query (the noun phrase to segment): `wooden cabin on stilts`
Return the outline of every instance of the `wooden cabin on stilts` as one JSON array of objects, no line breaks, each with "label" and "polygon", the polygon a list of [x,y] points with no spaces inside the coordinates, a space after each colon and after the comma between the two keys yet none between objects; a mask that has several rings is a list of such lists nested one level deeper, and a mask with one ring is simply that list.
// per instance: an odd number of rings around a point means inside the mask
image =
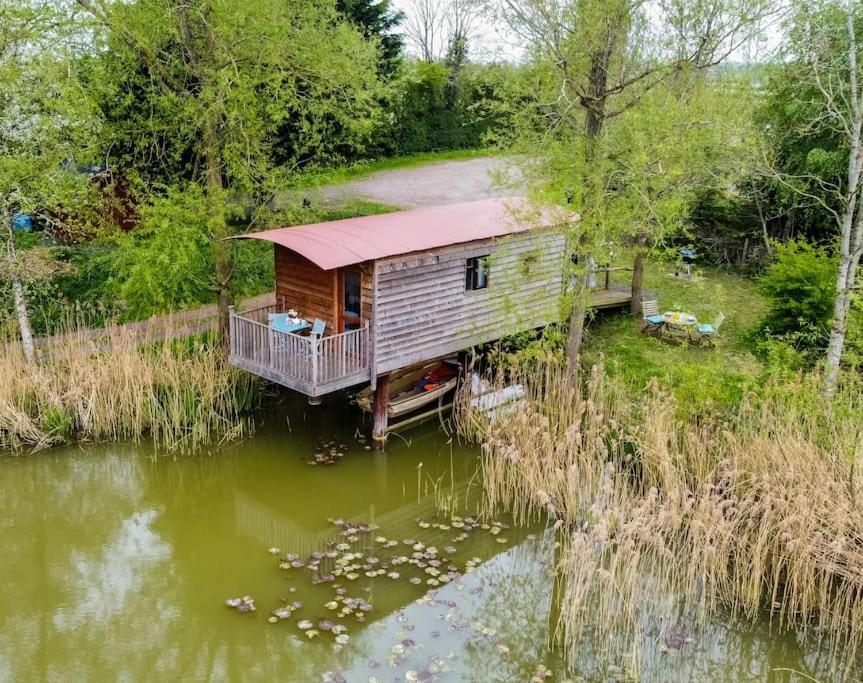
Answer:
[{"label": "wooden cabin on stilts", "polygon": [[543,327],[559,319],[566,253],[566,227],[577,217],[557,207],[537,210],[522,198],[492,199],[263,231],[242,236],[275,244],[275,305],[230,316],[230,363],[317,400],[327,393],[368,383],[372,391],[373,438],[381,442],[387,433],[391,374],[416,364],[459,352],[515,333]]}]

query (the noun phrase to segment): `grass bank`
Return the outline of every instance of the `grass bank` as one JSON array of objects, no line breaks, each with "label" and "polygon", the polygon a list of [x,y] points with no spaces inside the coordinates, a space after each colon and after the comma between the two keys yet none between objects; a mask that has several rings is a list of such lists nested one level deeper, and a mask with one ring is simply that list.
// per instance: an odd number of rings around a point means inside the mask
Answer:
[{"label": "grass bank", "polygon": [[56,347],[36,364],[26,361],[17,342],[2,343],[0,356],[0,449],[31,450],[75,440],[136,440],[147,435],[160,447],[171,449],[191,448],[218,439],[232,438],[244,433],[248,425],[243,415],[258,402],[258,382],[250,375],[225,364],[223,352],[209,336],[140,343],[136,336],[107,328],[103,338],[93,341],[80,334],[71,334],[62,347]]},{"label": "grass bank", "polygon": [[527,397],[517,409],[496,420],[462,407],[459,418],[462,433],[482,443],[485,494],[489,512],[511,511],[521,521],[547,517],[554,521],[562,544],[557,560],[559,606],[558,635],[573,663],[586,642],[606,660],[636,672],[642,655],[681,631],[692,633],[712,615],[744,623],[766,618],[776,626],[823,638],[839,675],[853,666],[863,637],[863,510],[859,505],[860,428],[863,423],[863,390],[859,378],[851,378],[832,401],[822,400],[817,375],[767,384],[747,393],[734,412],[722,419],[682,421],[678,399],[654,382],[641,395],[634,395],[625,381],[597,366],[586,376],[574,376],[552,361],[506,379],[524,383]]},{"label": "grass bank", "polygon": [[[672,277],[673,264],[650,260],[645,267],[645,291],[658,300],[661,311],[676,310],[692,313],[702,322],[712,322],[720,312],[726,319],[714,344],[707,346],[690,345],[643,334],[641,320],[625,312],[599,312],[588,325],[585,343],[586,365],[600,364],[611,375],[627,381],[635,391],[642,391],[648,383],[654,380],[674,393],[683,406],[705,412],[720,411],[736,405],[745,391],[760,382],[765,370],[762,361],[755,355],[751,332],[767,311],[767,304],[753,279],[721,269],[707,267],[700,269],[698,277],[690,281]],[[628,285],[625,272],[618,284]]]}]

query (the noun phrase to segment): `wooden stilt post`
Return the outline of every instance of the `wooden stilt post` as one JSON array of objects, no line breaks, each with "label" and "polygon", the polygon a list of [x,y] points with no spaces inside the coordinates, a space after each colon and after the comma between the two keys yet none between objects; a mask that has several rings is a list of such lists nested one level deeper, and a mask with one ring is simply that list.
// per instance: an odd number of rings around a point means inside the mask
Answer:
[{"label": "wooden stilt post", "polygon": [[372,437],[376,447],[381,448],[385,445],[388,422],[388,414],[390,375],[388,373],[378,377],[374,393],[373,418],[373,426]]}]

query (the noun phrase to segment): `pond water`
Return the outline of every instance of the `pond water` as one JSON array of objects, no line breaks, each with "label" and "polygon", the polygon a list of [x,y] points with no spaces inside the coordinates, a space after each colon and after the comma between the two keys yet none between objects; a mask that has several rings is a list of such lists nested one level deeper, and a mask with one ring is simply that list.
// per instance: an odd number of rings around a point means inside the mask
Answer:
[{"label": "pond water", "polygon": [[[359,414],[334,402],[314,409],[296,400],[275,410],[248,440],[191,455],[156,457],[146,444],[86,445],[0,460],[0,680],[30,681],[127,680],[455,681],[513,681],[615,678],[613,672],[598,673],[589,652],[566,673],[559,655],[548,648],[552,603],[553,536],[541,528],[513,529],[502,519],[473,529],[469,516],[478,492],[477,449],[450,440],[435,422],[391,440],[386,453],[369,452],[355,437]],[[796,680],[785,668],[828,680],[827,665],[814,644],[763,628],[744,628],[718,620],[679,651],[665,652],[659,634],[655,648],[645,652],[641,680]],[[333,465],[309,465],[324,440],[347,445],[346,454]],[[322,558],[318,571],[278,567],[294,553],[305,560],[315,551],[338,555]],[[226,606],[225,599],[252,596],[257,610],[244,613]],[[330,578],[347,551],[363,555],[345,562],[361,566]],[[300,601],[289,617],[270,624],[271,612]],[[322,619],[345,627],[346,643],[337,647],[333,629]],[[330,519],[375,527],[367,532],[334,525]],[[448,514],[436,513],[442,502],[451,507]],[[345,604],[360,606],[345,614]]]}]

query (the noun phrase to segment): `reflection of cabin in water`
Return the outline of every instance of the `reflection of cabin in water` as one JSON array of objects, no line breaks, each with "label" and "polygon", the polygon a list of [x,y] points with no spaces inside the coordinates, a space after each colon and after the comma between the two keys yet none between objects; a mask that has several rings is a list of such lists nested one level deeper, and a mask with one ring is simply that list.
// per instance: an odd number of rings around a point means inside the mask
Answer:
[{"label": "reflection of cabin in water", "polygon": [[[375,434],[380,435],[385,427],[389,372],[520,332],[537,328],[558,320],[562,290],[566,221],[573,219],[561,210],[532,211],[522,199],[493,199],[271,230],[242,236],[274,243],[276,305],[242,314],[231,312],[230,363],[312,397],[368,382],[375,388]],[[305,321],[325,324],[323,335],[287,333],[268,324],[269,314],[295,309]]]}]

